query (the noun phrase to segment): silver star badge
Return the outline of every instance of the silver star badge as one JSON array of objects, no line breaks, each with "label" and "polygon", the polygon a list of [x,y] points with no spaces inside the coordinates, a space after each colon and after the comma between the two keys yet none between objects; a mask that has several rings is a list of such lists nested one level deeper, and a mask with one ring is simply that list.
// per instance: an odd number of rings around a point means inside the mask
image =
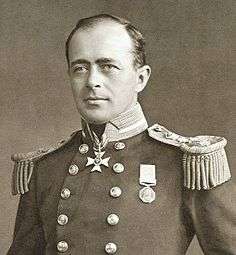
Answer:
[{"label": "silver star badge", "polygon": [[104,159],[102,159],[102,156],[106,153],[104,152],[93,152],[95,153],[95,157],[94,159],[90,157],[87,157],[87,161],[86,166],[94,165],[92,169],[91,168],[91,172],[98,171],[98,172],[102,172],[101,167],[101,165],[108,167],[109,165],[108,166],[108,162],[110,158],[111,157],[108,157]]}]

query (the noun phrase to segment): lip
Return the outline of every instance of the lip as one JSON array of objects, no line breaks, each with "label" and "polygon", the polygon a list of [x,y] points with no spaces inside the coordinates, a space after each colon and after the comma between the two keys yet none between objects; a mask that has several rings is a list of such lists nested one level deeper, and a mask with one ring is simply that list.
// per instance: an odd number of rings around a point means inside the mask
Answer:
[{"label": "lip", "polygon": [[91,96],[89,97],[88,97],[84,100],[87,101],[107,101],[108,99],[108,98],[96,96],[96,97]]},{"label": "lip", "polygon": [[109,99],[107,97],[99,96],[90,96],[86,98],[85,98],[84,102],[89,106],[100,106],[106,103],[106,101],[107,103]]}]

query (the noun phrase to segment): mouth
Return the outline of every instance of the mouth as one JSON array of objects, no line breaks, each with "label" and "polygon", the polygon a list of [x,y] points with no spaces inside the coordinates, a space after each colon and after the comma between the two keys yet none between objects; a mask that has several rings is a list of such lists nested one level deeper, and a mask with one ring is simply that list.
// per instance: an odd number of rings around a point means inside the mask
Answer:
[{"label": "mouth", "polygon": [[89,104],[95,104],[105,102],[109,100],[109,99],[105,97],[95,96],[90,96],[86,98],[83,100]]},{"label": "mouth", "polygon": [[108,98],[102,97],[89,97],[85,99],[86,101],[91,100],[108,100]]}]

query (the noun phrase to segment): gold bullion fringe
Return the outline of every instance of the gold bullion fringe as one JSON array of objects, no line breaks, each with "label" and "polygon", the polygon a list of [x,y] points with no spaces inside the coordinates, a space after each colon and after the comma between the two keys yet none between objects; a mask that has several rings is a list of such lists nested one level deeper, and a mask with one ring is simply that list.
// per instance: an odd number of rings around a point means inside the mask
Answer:
[{"label": "gold bullion fringe", "polygon": [[30,181],[33,171],[34,167],[34,163],[35,161],[40,159],[41,158],[45,155],[50,153],[60,148],[70,141],[77,133],[77,131],[76,131],[72,133],[70,137],[65,140],[60,141],[60,142],[53,146],[46,149],[40,149],[36,151],[25,153],[17,153],[12,155],[11,158],[13,162],[14,160],[14,166],[12,178],[12,194],[15,195],[20,194],[24,194],[29,191],[29,185]]},{"label": "gold bullion fringe", "polygon": [[226,154],[224,148],[205,154],[198,155],[194,154],[184,153],[183,158],[184,180],[184,186],[188,188],[188,189],[207,190],[211,189],[229,180],[231,176]]},{"label": "gold bullion fringe", "polygon": [[15,162],[14,166],[12,182],[12,194],[15,195],[19,194],[23,194],[29,191],[29,184],[33,170],[34,166],[34,162],[30,160],[23,160],[25,161],[21,161]]}]

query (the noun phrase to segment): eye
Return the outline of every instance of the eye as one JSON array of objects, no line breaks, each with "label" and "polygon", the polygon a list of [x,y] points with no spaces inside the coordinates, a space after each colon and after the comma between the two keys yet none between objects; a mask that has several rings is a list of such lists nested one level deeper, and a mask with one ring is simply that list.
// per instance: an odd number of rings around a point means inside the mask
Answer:
[{"label": "eye", "polygon": [[88,71],[88,67],[83,65],[79,65],[75,66],[72,68],[72,72],[75,73],[82,73],[80,74],[85,73]]},{"label": "eye", "polygon": [[112,64],[104,64],[100,66],[103,71],[107,72],[115,70],[119,70],[120,69],[116,66]]}]

